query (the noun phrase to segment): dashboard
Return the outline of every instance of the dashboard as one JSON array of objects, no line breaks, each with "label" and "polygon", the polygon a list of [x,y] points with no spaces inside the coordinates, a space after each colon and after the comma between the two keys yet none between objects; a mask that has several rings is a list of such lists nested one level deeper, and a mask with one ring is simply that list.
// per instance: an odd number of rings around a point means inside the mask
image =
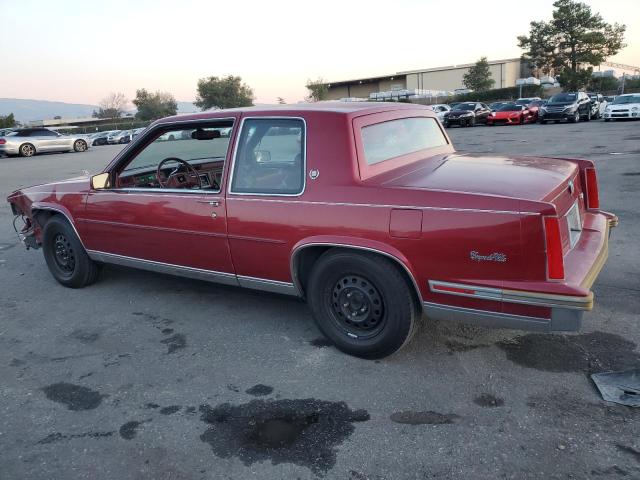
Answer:
[{"label": "dashboard", "polygon": [[[200,181],[202,189],[219,191],[222,180],[224,161],[213,161],[215,162],[197,163],[191,163],[191,166],[197,171]],[[143,172],[124,172],[118,176],[116,184],[118,188],[161,188],[155,169],[151,170],[147,169]],[[174,170],[175,166],[172,166],[162,169],[161,173],[164,175],[162,179],[166,179],[170,172]],[[176,175],[177,180],[181,182],[186,180],[186,173],[183,172]]]}]

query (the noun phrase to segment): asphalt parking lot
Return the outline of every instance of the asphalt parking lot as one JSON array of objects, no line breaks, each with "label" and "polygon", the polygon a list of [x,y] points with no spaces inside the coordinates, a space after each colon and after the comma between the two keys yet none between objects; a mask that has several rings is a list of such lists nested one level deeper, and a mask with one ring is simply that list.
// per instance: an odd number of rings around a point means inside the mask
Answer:
[{"label": "asphalt parking lot", "polygon": [[[304,303],[291,298],[108,266],[97,284],[82,290],[63,289],[48,273],[41,251],[25,251],[12,231],[9,205],[0,207],[0,479],[305,479],[533,479],[640,478],[640,410],[604,403],[587,375],[593,372],[640,367],[640,127],[640,122],[457,128],[447,130],[459,151],[590,158],[597,163],[602,207],[619,215],[621,225],[612,232],[609,260],[595,285],[596,308],[585,316],[585,330],[578,335],[541,335],[428,321],[410,345],[395,356],[376,362],[346,356],[328,345],[319,334]],[[85,153],[40,155],[32,158],[0,158],[0,194],[3,200],[14,188],[99,171],[122,147],[105,145]]]}]

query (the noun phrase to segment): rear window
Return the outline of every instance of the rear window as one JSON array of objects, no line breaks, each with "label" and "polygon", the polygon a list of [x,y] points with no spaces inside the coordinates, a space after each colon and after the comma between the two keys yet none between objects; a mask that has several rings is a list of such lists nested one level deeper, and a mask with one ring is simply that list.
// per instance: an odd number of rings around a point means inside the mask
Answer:
[{"label": "rear window", "polygon": [[422,118],[404,118],[371,125],[362,128],[362,139],[367,165],[373,165],[397,157],[426,149],[439,147],[447,145],[447,141],[436,120],[432,118]]}]

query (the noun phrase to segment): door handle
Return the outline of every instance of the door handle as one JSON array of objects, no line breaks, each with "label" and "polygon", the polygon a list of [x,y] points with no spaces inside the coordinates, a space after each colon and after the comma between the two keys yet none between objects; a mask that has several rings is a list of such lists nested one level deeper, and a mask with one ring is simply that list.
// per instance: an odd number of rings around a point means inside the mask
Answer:
[{"label": "door handle", "polygon": [[202,203],[217,207],[218,206],[220,205],[220,202],[216,200],[199,200],[196,202],[201,203]]}]

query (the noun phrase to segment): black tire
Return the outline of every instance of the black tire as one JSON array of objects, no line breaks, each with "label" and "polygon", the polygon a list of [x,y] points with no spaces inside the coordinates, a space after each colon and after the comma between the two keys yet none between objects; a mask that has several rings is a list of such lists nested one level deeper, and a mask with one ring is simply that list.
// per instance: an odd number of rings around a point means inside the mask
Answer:
[{"label": "black tire", "polygon": [[572,123],[577,123],[580,121],[581,117],[578,110],[577,109],[573,117],[568,120]]},{"label": "black tire", "polygon": [[447,122],[445,122],[444,125],[445,128],[450,128],[450,124]]},{"label": "black tire", "polygon": [[468,120],[468,126],[473,127],[475,126],[476,122],[475,117],[473,117]]},{"label": "black tire", "polygon": [[609,118],[605,118],[604,121],[604,122],[608,122],[611,120]]},{"label": "black tire", "polygon": [[91,284],[97,279],[99,272],[99,265],[90,259],[71,225],[62,217],[55,215],[48,220],[43,229],[43,251],[46,263],[53,277],[62,285],[72,288],[80,288]]},{"label": "black tire", "polygon": [[417,328],[421,315],[421,311],[410,284],[399,267],[387,258],[369,253],[357,253],[341,250],[329,250],[319,258],[310,276],[308,287],[308,299],[316,324],[323,334],[332,341],[337,348],[350,355],[368,359],[383,358],[399,350],[411,339]]},{"label": "black tire", "polygon": [[73,150],[76,152],[83,152],[87,150],[87,143],[83,140],[76,140],[73,145]]},{"label": "black tire", "polygon": [[542,125],[546,125],[547,123],[547,121],[545,120],[540,120],[539,124],[540,123]]},{"label": "black tire", "polygon": [[23,157],[31,157],[35,155],[36,154],[36,150],[34,146],[33,145],[29,143],[25,143],[20,146],[19,151],[19,155]]},{"label": "black tire", "polygon": [[585,121],[591,121],[592,117],[591,110],[588,110],[587,114],[585,118]]}]

